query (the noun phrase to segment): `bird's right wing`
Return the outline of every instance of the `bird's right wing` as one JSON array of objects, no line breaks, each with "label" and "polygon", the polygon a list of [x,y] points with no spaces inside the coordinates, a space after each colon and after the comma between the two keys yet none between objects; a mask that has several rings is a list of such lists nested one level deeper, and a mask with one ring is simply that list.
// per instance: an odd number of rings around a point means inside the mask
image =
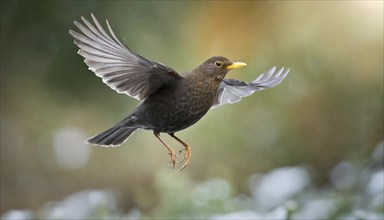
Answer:
[{"label": "bird's right wing", "polygon": [[106,21],[110,34],[105,31],[93,14],[91,14],[93,21],[95,25],[91,24],[89,21],[82,17],[84,24],[74,21],[75,25],[80,29],[83,35],[71,30],[69,32],[74,38],[74,43],[80,48],[78,53],[85,58],[84,62],[88,65],[89,69],[102,79],[103,82],[119,93],[123,93],[139,100],[144,99],[165,86],[175,83],[182,78],[175,70],[162,64],[148,60],[131,51],[119,41],[108,22]]},{"label": "bird's right wing", "polygon": [[274,67],[264,73],[263,73],[257,78],[253,81],[248,83],[238,80],[234,79],[225,79],[221,82],[219,90],[215,101],[211,108],[215,108],[221,105],[230,103],[234,103],[239,102],[242,98],[253,94],[254,92],[273,87],[277,85],[282,82],[282,80],[288,75],[290,68],[284,71],[284,67],[279,70],[280,71],[275,72],[276,68]]}]

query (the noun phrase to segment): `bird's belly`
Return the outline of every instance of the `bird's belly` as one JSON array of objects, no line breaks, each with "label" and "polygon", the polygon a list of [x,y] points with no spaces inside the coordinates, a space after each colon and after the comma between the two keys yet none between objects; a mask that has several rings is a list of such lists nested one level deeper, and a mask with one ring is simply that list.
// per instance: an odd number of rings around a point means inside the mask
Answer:
[{"label": "bird's belly", "polygon": [[173,97],[173,99],[163,100],[159,100],[151,101],[149,100],[139,107],[136,115],[138,119],[137,124],[142,128],[147,129],[154,130],[158,132],[171,133],[179,131],[184,129],[194,124],[202,118],[207,112],[212,104],[206,103],[200,100],[194,100],[188,99],[182,96]]},{"label": "bird's belly", "polygon": [[149,129],[155,130],[159,132],[173,133],[184,129],[194,124],[204,116],[208,110],[186,105],[179,104],[174,106],[171,108],[166,108],[166,111],[162,111],[160,106],[154,111],[150,111],[147,115],[147,119],[149,119],[150,123]]}]

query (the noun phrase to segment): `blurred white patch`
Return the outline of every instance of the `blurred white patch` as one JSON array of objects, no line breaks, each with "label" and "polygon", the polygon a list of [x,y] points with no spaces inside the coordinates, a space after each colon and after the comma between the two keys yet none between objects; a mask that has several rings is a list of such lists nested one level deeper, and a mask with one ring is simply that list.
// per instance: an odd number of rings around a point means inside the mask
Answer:
[{"label": "blurred white patch", "polygon": [[359,219],[376,220],[380,220],[384,219],[384,215],[383,214],[375,213],[370,211],[359,209],[355,209],[351,215],[343,219],[348,219],[354,220]]},{"label": "blurred white patch", "polygon": [[224,210],[231,210],[235,207],[240,207],[243,209],[253,209],[254,207],[254,199],[250,196],[243,194],[241,194],[231,199],[226,200],[224,206]]},{"label": "blurred white patch", "polygon": [[225,220],[223,219],[232,220],[236,219],[241,220],[278,220],[282,220],[287,219],[287,210],[286,205],[282,205],[271,211],[267,213],[261,213],[251,210],[246,210],[229,213],[221,215],[216,215],[211,217],[210,219],[215,220]]},{"label": "blurred white patch", "polygon": [[369,182],[367,186],[367,193],[371,195],[382,194],[383,194],[384,190],[384,170],[379,170],[381,171],[378,171],[372,175]]},{"label": "blurred white patch", "polygon": [[65,128],[57,131],[54,135],[54,143],[53,145],[54,149],[54,153],[60,167],[67,170],[78,169],[84,166],[87,162],[90,156],[91,151],[91,147],[83,142],[86,138],[84,133],[78,129],[74,128]]},{"label": "blurred white patch", "polygon": [[357,168],[352,164],[346,161],[341,161],[343,162],[338,163],[335,168],[332,169],[330,176],[332,184],[334,187],[340,190],[346,190],[350,189],[355,186],[357,182],[357,178],[358,172]]},{"label": "blurred white patch", "polygon": [[194,193],[192,193],[192,201],[194,205],[199,206],[203,206],[207,205],[208,202],[213,201],[223,201],[228,199],[230,195],[231,190],[230,186],[228,182],[222,179],[216,178],[212,178],[204,183],[200,185],[199,185],[194,189]]},{"label": "blurred white patch", "polygon": [[254,211],[248,210],[244,210],[246,211],[241,211],[229,213],[221,215],[217,215],[210,218],[212,220],[225,220],[242,219],[250,219],[248,220],[255,219],[261,219],[263,218],[262,215]]},{"label": "blurred white patch", "polygon": [[124,219],[131,220],[137,220],[141,219],[141,212],[138,208],[135,208],[131,209],[128,213],[124,218]]},{"label": "blurred white patch", "polygon": [[378,144],[378,145],[372,153],[371,157],[377,162],[379,162],[384,161],[384,141],[382,141],[382,142]]},{"label": "blurred white patch", "polygon": [[332,214],[337,207],[336,204],[336,200],[326,199],[314,199],[316,200],[309,201],[305,203],[301,210],[296,213],[294,213],[293,218],[294,219],[316,220],[323,219],[329,219],[329,216],[331,212]]},{"label": "blurred white patch", "polygon": [[117,203],[112,193],[108,191],[104,190],[86,190],[71,195],[59,202],[51,203],[47,205],[43,211],[44,215],[49,219],[89,219],[91,216],[95,219],[100,219],[103,217],[107,216],[110,211],[116,211]]},{"label": "blurred white patch", "polygon": [[26,220],[33,219],[33,213],[31,211],[25,210],[10,210],[3,214],[1,217],[2,220]]},{"label": "blurred white patch", "polygon": [[310,183],[310,179],[308,171],[302,167],[286,167],[274,170],[264,176],[255,187],[257,187],[252,191],[257,203],[261,208],[268,209],[274,208],[290,199],[295,195],[303,190]]}]

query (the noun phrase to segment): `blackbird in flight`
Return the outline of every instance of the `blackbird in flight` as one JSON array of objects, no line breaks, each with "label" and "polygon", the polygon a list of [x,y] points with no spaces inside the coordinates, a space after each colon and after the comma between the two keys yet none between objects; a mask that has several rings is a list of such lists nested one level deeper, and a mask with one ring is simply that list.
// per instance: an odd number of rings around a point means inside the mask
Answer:
[{"label": "blackbird in flight", "polygon": [[289,71],[282,68],[276,72],[274,67],[253,81],[248,83],[234,79],[223,79],[231,69],[247,66],[241,62],[232,62],[223,56],[215,56],[210,58],[190,72],[179,74],[173,69],[160,63],[149,60],[135,53],[126,47],[116,36],[107,20],[108,34],[93,14],[91,14],[94,25],[82,16],[83,24],[76,21],[74,23],[83,34],[70,30],[69,32],[74,38],[74,43],[80,48],[78,53],[85,58],[85,62],[92,71],[107,85],[118,92],[142,101],[140,105],[129,115],[112,127],[90,138],[86,142],[92,144],[106,146],[118,146],[125,142],[137,128],[152,130],[157,139],[167,148],[170,159],[170,163],[174,169],[177,155],[174,150],[161,139],[160,133],[167,133],[184,146],[185,153],[181,170],[185,168],[189,161],[191,154],[190,146],[177,137],[175,133],[192,125],[201,119],[210,109],[229,103],[239,102],[242,97],[248,96],[260,90],[278,85],[287,75]]}]

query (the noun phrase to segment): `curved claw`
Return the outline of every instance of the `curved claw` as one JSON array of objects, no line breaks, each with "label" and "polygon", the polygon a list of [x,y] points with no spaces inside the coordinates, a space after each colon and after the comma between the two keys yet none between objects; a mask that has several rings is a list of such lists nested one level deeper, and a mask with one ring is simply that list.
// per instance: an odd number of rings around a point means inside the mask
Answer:
[{"label": "curved claw", "polygon": [[176,160],[177,156],[173,150],[171,151],[169,151],[168,154],[170,158],[170,163],[169,163],[171,166],[173,170],[175,168]]},{"label": "curved claw", "polygon": [[191,154],[191,151],[189,145],[187,144],[176,136],[175,137],[174,133],[170,133],[168,134],[184,146],[184,149],[180,150],[179,153],[179,154],[183,151],[185,150],[185,154],[183,160],[179,162],[183,162],[183,164],[179,171],[181,171],[186,167],[189,162]]},{"label": "curved claw", "polygon": [[187,145],[186,144],[185,149],[180,150],[179,153],[183,151],[184,150],[185,150],[185,154],[183,160],[179,162],[183,162],[183,163],[182,167],[178,170],[179,172],[183,170],[187,165],[189,162],[191,154],[191,151],[189,145]]},{"label": "curved claw", "polygon": [[156,139],[157,137],[159,141],[160,140],[163,145],[167,148],[169,157],[170,157],[170,163],[169,163],[172,167],[173,170],[175,168],[176,160],[177,156],[174,150],[170,147],[161,139],[160,134],[160,133],[155,131],[153,132],[156,137]]}]

